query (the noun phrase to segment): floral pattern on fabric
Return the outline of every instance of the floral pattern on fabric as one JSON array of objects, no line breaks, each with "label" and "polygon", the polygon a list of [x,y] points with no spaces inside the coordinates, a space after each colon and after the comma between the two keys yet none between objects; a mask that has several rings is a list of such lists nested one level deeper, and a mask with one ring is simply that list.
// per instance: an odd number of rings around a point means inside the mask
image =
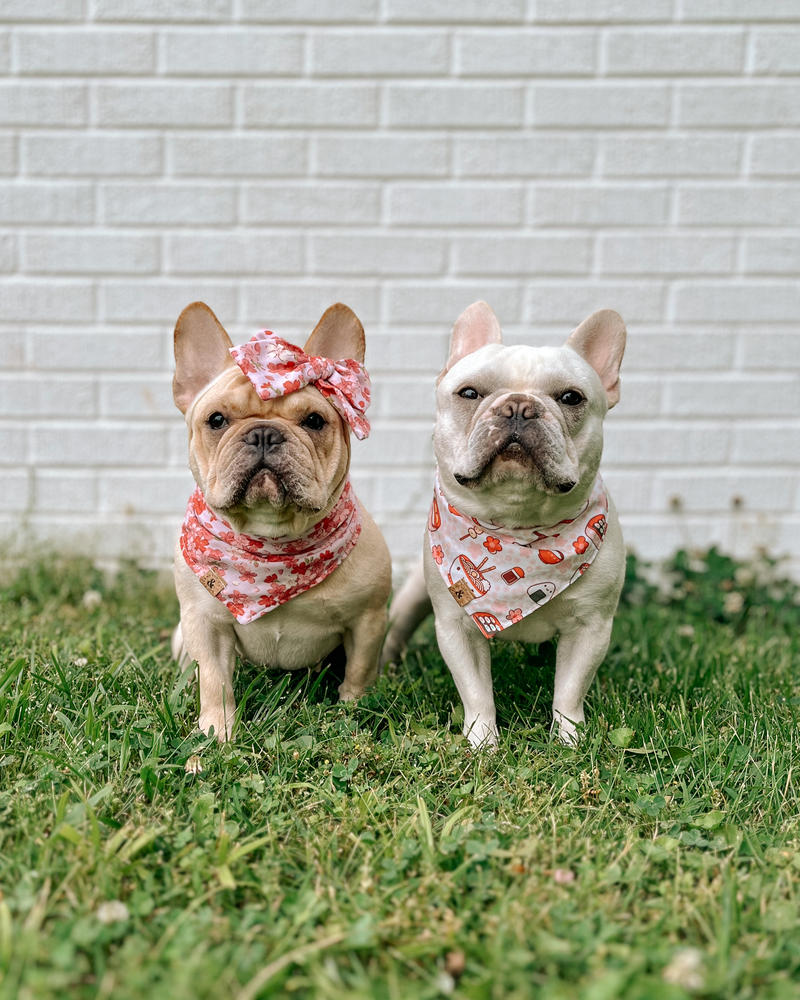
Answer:
[{"label": "floral pattern on fabric", "polygon": [[229,350],[239,367],[253,385],[260,398],[264,400],[285,395],[312,384],[326,397],[351,427],[358,440],[368,437],[370,426],[364,414],[370,403],[370,378],[364,366],[354,359],[335,360],[307,355],[300,348],[285,341],[270,331],[263,330],[253,336],[249,342]]},{"label": "floral pattern on fabric", "polygon": [[492,638],[544,605],[582,576],[597,555],[607,531],[608,498],[602,478],[598,475],[586,505],[574,518],[551,525],[505,531],[500,526],[461,514],[447,499],[442,490],[437,471],[427,533],[433,559],[454,600],[470,615],[484,636]]},{"label": "floral pattern on fabric", "polygon": [[349,479],[339,499],[329,514],[301,538],[288,540],[254,537],[235,532],[229,523],[209,509],[201,490],[197,488],[189,499],[180,537],[180,546],[185,561],[209,592],[226,606],[240,624],[247,624],[320,583],[340,565],[353,549],[361,531],[361,515]]}]

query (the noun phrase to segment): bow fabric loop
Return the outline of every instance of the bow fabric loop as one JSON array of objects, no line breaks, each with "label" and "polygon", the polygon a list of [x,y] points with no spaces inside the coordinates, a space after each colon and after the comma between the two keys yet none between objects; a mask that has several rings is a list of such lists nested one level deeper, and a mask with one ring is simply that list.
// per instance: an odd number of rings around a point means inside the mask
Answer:
[{"label": "bow fabric loop", "polygon": [[356,437],[361,440],[369,436],[370,426],[364,414],[370,403],[370,378],[364,366],[354,359],[336,360],[308,355],[300,348],[287,342],[270,331],[263,330],[253,336],[249,342],[230,349],[230,353],[239,367],[253,385],[260,398],[265,400],[282,396],[299,390],[307,385],[314,385],[330,402],[351,427]]}]

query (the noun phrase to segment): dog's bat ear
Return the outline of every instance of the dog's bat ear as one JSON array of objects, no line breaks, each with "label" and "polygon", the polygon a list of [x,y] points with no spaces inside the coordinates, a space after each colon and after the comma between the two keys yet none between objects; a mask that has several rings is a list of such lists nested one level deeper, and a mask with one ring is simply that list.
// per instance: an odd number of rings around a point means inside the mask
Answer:
[{"label": "dog's bat ear", "polygon": [[619,373],[626,343],[626,329],[623,319],[615,310],[603,309],[594,313],[586,319],[572,332],[565,344],[583,357],[599,375],[607,396],[609,409],[620,400],[620,382]]},{"label": "dog's bat ear", "polygon": [[173,395],[176,406],[185,414],[194,397],[226,367],[235,363],[229,352],[232,343],[227,333],[211,309],[204,302],[193,302],[181,312],[176,324],[174,334],[175,374],[173,380]]},{"label": "dog's bat ear", "polygon": [[484,301],[477,301],[466,308],[458,318],[452,329],[449,355],[443,374],[465,356],[488,344],[502,344],[502,333],[499,321],[490,306]]},{"label": "dog's bat ear", "polygon": [[324,312],[308,339],[303,349],[306,354],[325,357],[334,360],[353,359],[363,364],[365,357],[365,336],[362,324],[352,309],[342,303],[335,303]]}]

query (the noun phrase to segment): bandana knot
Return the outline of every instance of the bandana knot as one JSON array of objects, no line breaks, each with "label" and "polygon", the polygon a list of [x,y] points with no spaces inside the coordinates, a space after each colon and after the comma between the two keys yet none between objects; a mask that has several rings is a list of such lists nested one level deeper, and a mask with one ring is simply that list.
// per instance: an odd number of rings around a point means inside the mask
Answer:
[{"label": "bandana knot", "polygon": [[553,525],[510,530],[460,513],[445,497],[437,473],[427,533],[433,559],[452,597],[472,618],[485,637],[492,638],[544,605],[581,577],[597,555],[607,531],[608,498],[601,476],[597,476],[588,501],[575,517]]},{"label": "bandana knot", "polygon": [[260,398],[264,400],[290,394],[312,383],[333,406],[350,426],[358,440],[368,437],[370,426],[364,414],[370,404],[370,378],[364,366],[354,359],[336,360],[308,355],[300,348],[287,342],[270,331],[264,330],[256,334],[246,344],[231,348],[230,352],[236,363],[253,385]]}]

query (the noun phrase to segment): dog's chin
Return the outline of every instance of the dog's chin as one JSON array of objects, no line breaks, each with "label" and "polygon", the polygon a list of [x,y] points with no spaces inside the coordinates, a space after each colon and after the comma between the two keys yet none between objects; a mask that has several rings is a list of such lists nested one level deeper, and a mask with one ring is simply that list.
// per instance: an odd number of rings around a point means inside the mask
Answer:
[{"label": "dog's chin", "polygon": [[553,470],[545,470],[527,448],[520,442],[512,441],[496,452],[490,455],[475,474],[464,475],[454,472],[454,478],[460,485],[474,490],[489,489],[499,484],[510,483],[551,496],[560,497],[569,494],[577,484],[577,480]]},{"label": "dog's chin", "polygon": [[288,491],[284,482],[278,474],[269,468],[261,468],[255,472],[245,485],[237,505],[252,508],[261,507],[266,504],[276,509],[283,509],[289,501]]}]

